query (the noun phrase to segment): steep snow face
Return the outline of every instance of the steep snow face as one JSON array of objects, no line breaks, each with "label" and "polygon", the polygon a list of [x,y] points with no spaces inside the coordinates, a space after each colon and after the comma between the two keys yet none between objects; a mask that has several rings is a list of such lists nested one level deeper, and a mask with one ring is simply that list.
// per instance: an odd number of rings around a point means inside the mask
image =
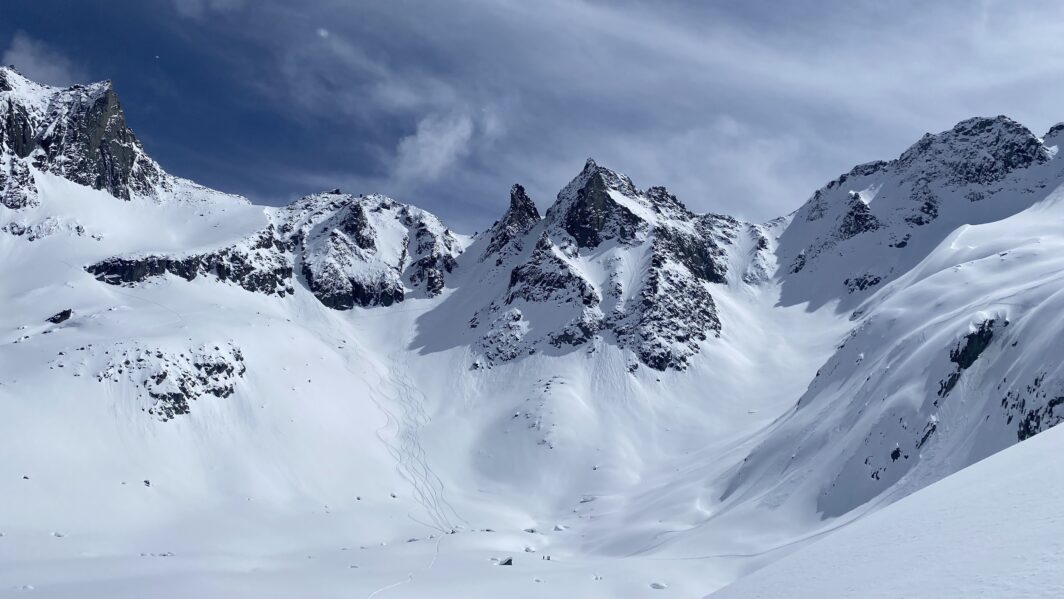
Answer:
[{"label": "steep snow face", "polygon": [[1061,164],[1051,160],[1054,150],[1020,124],[1001,116],[965,120],[947,132],[927,135],[893,161],[862,164],[820,189],[793,216],[792,223],[780,239],[778,258],[782,267],[783,301],[788,304],[810,302],[815,307],[840,297],[843,307],[853,307],[871,293],[912,268],[958,226],[996,221],[1020,212],[1046,196],[1060,179]]}]

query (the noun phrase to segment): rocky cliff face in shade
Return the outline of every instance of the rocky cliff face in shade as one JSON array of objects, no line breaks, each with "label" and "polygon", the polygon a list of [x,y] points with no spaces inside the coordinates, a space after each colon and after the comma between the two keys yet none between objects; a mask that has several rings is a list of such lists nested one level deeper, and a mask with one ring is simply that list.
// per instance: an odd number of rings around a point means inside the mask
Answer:
[{"label": "rocky cliff face in shade", "polygon": [[165,175],[159,166],[145,154],[139,142],[127,125],[117,95],[109,81],[87,86],[73,86],[54,96],[51,100],[29,156],[38,169],[62,176],[72,181],[106,191],[119,198],[129,199],[134,195],[153,196],[157,186],[164,184]]},{"label": "rocky cliff face in shade", "polygon": [[59,88],[42,85],[31,81],[10,67],[0,67],[0,203],[12,210],[35,206],[37,191],[32,171],[51,174],[102,191],[123,200],[138,198],[172,202],[247,201],[242,198],[210,190],[187,180],[170,175],[148,156],[127,123],[117,94],[110,81]]},{"label": "rocky cliff face in shade", "polygon": [[146,155],[140,143],[128,126],[117,95],[109,81],[84,86],[76,85],[63,89],[42,86],[29,81],[11,69],[5,68],[0,73],[0,144],[4,145],[10,173],[28,162],[39,170],[52,173],[81,184],[105,191],[118,198],[129,199],[134,195],[156,196],[158,187],[172,184],[160,167]]},{"label": "rocky cliff face in shade", "polygon": [[[627,176],[600,166],[590,158],[581,172],[560,193],[542,221],[532,217],[533,211],[516,209],[524,203],[511,198],[511,209],[492,231],[483,258],[506,284],[500,295],[469,318],[472,329],[483,330],[478,345],[484,358],[482,367],[540,351],[563,352],[600,342],[614,344],[632,350],[635,368],[640,362],[656,370],[683,369],[707,339],[720,333],[721,324],[710,286],[726,283],[736,239],[755,231],[736,220],[723,216],[693,214],[662,186],[640,191]],[[767,243],[753,254],[768,251]],[[525,215],[520,219],[511,218],[515,212]],[[508,226],[516,220],[521,226]]]},{"label": "rocky cliff face in shade", "polygon": [[36,205],[38,193],[35,182],[26,163],[8,152],[4,152],[0,157],[0,204],[12,210],[18,210]]},{"label": "rocky cliff face in shade", "polygon": [[506,256],[519,253],[524,249],[523,242],[525,235],[539,222],[541,217],[534,203],[527,195],[524,188],[519,184],[515,184],[511,189],[509,207],[503,218],[495,222],[487,234],[489,239],[487,246],[482,255],[481,260],[494,256],[498,266]]},{"label": "rocky cliff face in shade", "polygon": [[582,172],[559,193],[556,203],[547,212],[546,218],[556,231],[564,231],[579,248],[596,248],[606,240],[616,240],[621,243],[631,243],[641,231],[645,232],[646,222],[631,211],[626,199],[638,197],[638,193],[631,181],[625,176],[598,166],[593,159],[588,159]]}]

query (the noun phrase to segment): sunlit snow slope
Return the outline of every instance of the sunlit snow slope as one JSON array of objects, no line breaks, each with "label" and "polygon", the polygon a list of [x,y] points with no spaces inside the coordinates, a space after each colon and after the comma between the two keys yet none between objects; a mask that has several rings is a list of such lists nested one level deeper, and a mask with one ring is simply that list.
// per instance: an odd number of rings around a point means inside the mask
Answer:
[{"label": "sunlit snow slope", "polygon": [[0,401],[0,594],[58,597],[703,596],[872,511],[1051,426],[1063,417],[1057,294],[1064,265],[1056,129],[1043,140],[1004,117],[964,121],[951,131],[926,137],[895,161],[860,166],[818,191],[795,214],[761,225],[691,212],[663,187],[638,188],[630,179],[590,160],[545,212],[515,184],[505,213],[489,230],[473,238],[452,231],[434,215],[387,197],[333,192],[311,194],[284,208],[264,207],[172,177],[147,156],[127,126],[110,83],[50,89],[0,68]]}]

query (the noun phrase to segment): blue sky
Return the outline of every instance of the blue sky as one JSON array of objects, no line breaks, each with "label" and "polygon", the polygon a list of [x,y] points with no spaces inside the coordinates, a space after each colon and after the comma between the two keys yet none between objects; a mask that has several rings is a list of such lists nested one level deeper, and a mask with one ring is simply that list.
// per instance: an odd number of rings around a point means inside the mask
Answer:
[{"label": "blue sky", "polygon": [[943,130],[970,116],[1008,114],[1040,133],[1064,117],[1064,2],[740,2],[501,0],[406,1],[274,0],[4,0],[0,7],[0,52],[25,74],[55,85],[112,78],[133,127],[153,157],[171,172],[266,203],[281,204],[303,194],[335,187],[358,193],[380,192],[434,211],[460,231],[480,230],[503,212],[510,184],[521,181],[542,208],[590,157],[630,175],[640,187],[664,184],[692,209],[763,220],[790,212],[825,182],[860,162],[896,156],[925,132]]}]

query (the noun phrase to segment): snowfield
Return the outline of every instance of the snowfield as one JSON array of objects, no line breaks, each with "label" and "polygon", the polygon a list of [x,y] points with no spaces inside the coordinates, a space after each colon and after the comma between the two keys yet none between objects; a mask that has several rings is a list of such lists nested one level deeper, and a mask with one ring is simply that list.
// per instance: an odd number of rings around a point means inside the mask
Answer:
[{"label": "snowfield", "polygon": [[48,89],[0,68],[0,187],[0,597],[604,597],[943,596],[1059,595],[1052,459],[1059,430],[1041,434],[1064,418],[1060,292],[1064,287],[1064,166],[1056,147],[1057,126],[1042,139],[1006,117],[971,119],[920,141],[896,160],[861,165],[817,191],[794,214],[762,224],[691,212],[663,187],[638,188],[629,178],[589,160],[543,215],[517,184],[499,221],[480,236],[464,236],[423,210],[383,196],[317,192],[285,207],[266,207],[171,176],[149,158],[127,126],[110,84]]},{"label": "snowfield", "polygon": [[1064,571],[1059,567],[1064,554],[1061,541],[1064,519],[1057,506],[1064,498],[1064,483],[1054,474],[1064,443],[1064,430],[1056,429],[1012,447],[849,525],[714,594],[713,599],[856,597],[873,598],[916,597],[966,598],[975,597],[1058,597],[1064,594]]}]

